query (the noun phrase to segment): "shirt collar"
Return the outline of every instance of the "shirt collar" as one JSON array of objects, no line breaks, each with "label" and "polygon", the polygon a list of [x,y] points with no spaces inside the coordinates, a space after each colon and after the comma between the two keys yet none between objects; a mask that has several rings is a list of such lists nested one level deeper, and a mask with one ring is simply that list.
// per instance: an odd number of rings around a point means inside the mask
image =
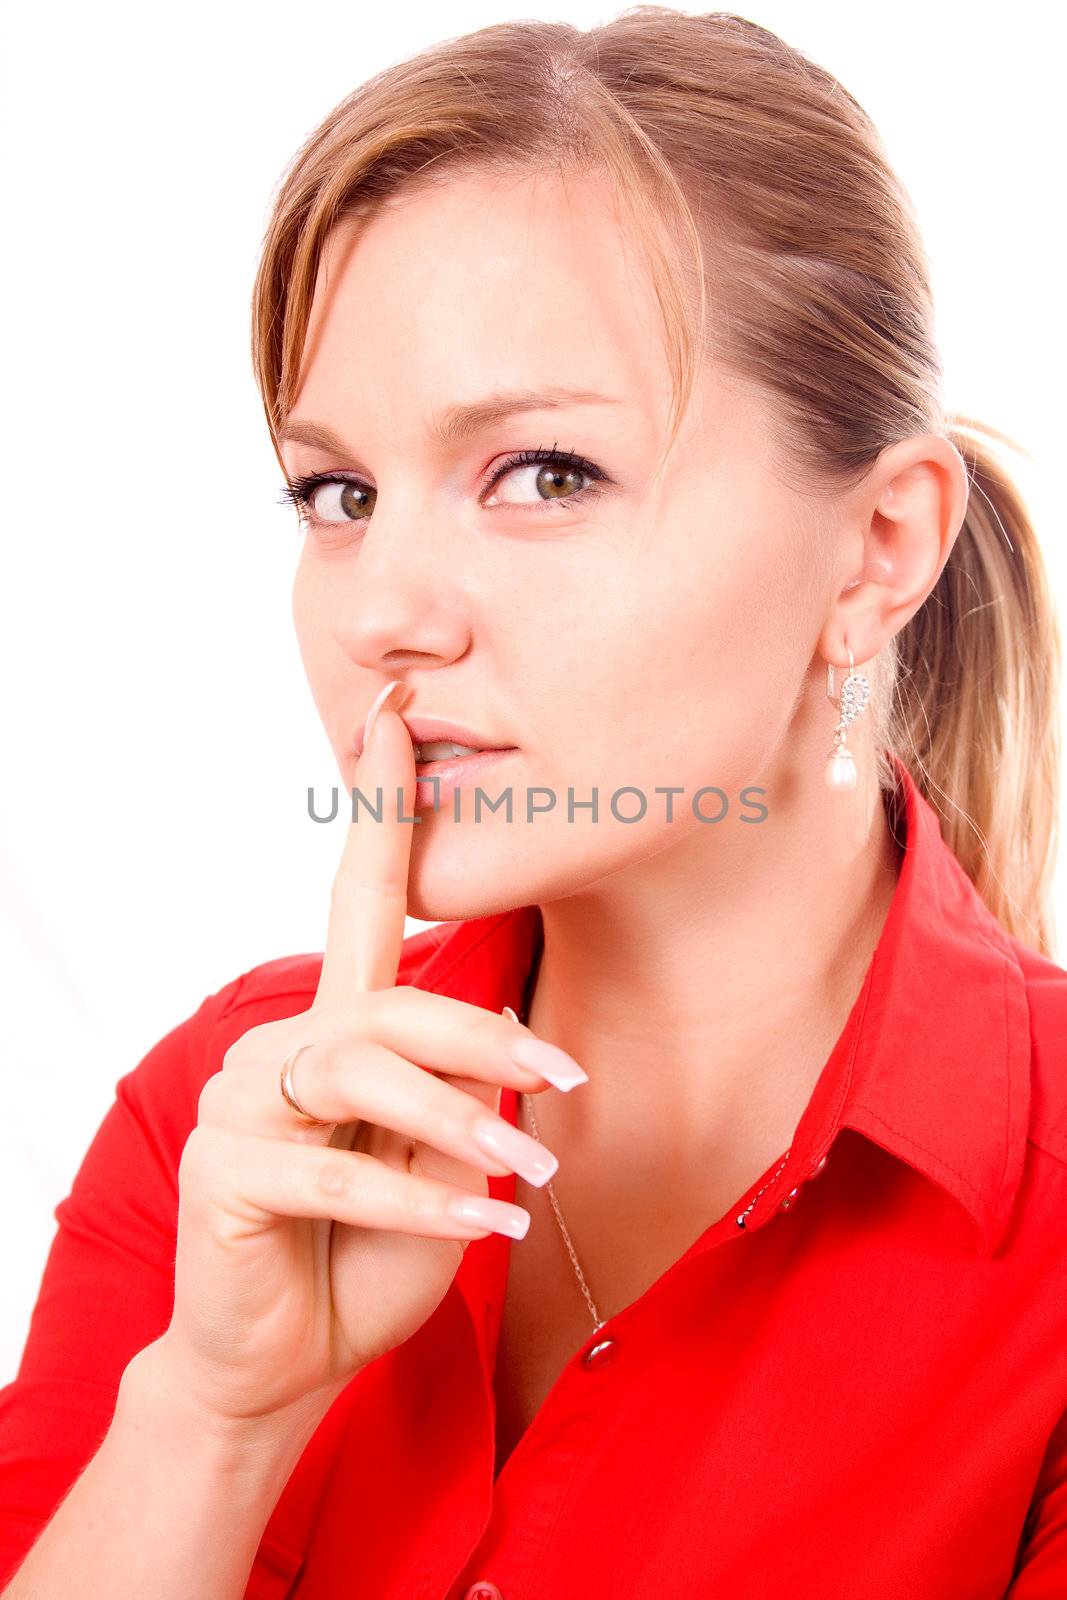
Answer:
[{"label": "shirt collar", "polygon": [[[812,1172],[842,1127],[853,1128],[933,1182],[962,1205],[978,1224],[986,1251],[995,1251],[1009,1222],[1023,1169],[1029,1114],[1030,1029],[1025,980],[1010,937],[994,917],[942,836],[937,814],[898,755],[892,755],[898,786],[886,799],[891,825],[904,836],[901,868],[887,917],[858,996],[796,1128],[787,1169],[790,1184]],[[534,905],[444,925],[427,959],[408,978],[420,987],[460,998],[498,1013],[506,1003],[521,1014],[523,991],[544,936],[540,909]],[[748,1222],[751,1231],[773,1213],[778,1187],[771,1184]]]}]

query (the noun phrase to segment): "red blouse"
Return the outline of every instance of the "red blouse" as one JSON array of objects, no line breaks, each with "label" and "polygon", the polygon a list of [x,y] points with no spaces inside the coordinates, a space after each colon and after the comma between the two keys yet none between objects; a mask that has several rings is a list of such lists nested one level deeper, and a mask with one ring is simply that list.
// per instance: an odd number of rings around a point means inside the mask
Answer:
[{"label": "red blouse", "polygon": [[[790,1148],[643,1293],[573,1355],[494,1482],[493,1363],[512,1241],[497,1233],[469,1244],[455,1282],[428,1321],[403,1344],[362,1371],[336,1400],[298,1463],[266,1527],[247,1588],[248,1600],[610,1600],[682,1594],[737,1600],[1035,1600],[1067,1593],[1067,972],[1001,930],[941,837],[936,815],[899,762],[907,846],[889,915],[853,1008],[797,1126]],[[166,1328],[171,1312],[179,1154],[196,1119],[197,1095],[231,1043],[254,1024],[307,1010],[315,992],[320,955],[276,959],[246,972],[209,997],[118,1082],[116,1097],[64,1201],[18,1377],[0,1393],[0,1583],[5,1582],[105,1433],[125,1363]],[[518,1009],[542,932],[539,909],[530,908],[427,928],[406,940],[399,980],[498,1010]],[[515,1179],[489,1178],[490,1194],[512,1199]],[[503,1090],[501,1113],[515,1121],[516,1092]]]}]

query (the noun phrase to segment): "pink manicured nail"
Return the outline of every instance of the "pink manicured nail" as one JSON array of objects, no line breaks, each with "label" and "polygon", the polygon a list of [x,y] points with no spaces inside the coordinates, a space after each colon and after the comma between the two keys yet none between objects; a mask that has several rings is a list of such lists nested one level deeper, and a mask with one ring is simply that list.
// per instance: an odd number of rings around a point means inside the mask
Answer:
[{"label": "pink manicured nail", "polygon": [[[588,1075],[569,1054],[558,1047],[531,1034],[524,1034],[508,1045],[509,1057],[518,1065],[536,1073],[563,1091],[569,1091],[578,1085],[589,1081]],[[504,1006],[501,1012],[518,1022],[516,1014],[509,1006]]]},{"label": "pink manicured nail", "polygon": [[367,714],[365,721],[363,743],[363,751],[367,749],[378,713],[392,691],[398,688],[406,689],[406,685],[400,680],[392,680],[386,684],[375,698]]},{"label": "pink manicured nail", "polygon": [[497,1117],[487,1115],[476,1120],[472,1132],[474,1140],[482,1151],[511,1169],[535,1186],[542,1186],[553,1176],[559,1165],[558,1160],[542,1143]]},{"label": "pink manicured nail", "polygon": [[467,1194],[461,1198],[450,1199],[448,1203],[449,1214],[456,1219],[476,1227],[496,1231],[517,1239],[523,1238],[527,1233],[530,1223],[530,1214],[520,1207],[490,1198]]}]

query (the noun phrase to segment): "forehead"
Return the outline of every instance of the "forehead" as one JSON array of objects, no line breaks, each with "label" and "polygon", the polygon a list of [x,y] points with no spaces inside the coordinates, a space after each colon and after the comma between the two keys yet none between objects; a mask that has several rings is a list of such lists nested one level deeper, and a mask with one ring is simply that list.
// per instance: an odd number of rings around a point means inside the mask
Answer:
[{"label": "forehead", "polygon": [[495,389],[573,387],[626,396],[662,420],[669,380],[661,317],[644,256],[614,212],[607,179],[549,172],[526,175],[476,172],[427,183],[363,207],[334,226],[325,244],[318,271],[294,408],[317,416],[363,400],[358,414],[365,414],[368,390],[383,409],[430,408]]}]

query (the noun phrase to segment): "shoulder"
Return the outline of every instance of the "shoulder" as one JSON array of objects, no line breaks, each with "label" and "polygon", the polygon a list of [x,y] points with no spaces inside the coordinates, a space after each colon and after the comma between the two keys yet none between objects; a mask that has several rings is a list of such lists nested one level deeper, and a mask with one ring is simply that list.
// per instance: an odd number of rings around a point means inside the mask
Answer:
[{"label": "shoulder", "polygon": [[[305,1012],[314,1000],[322,959],[321,953],[284,956],[260,963],[229,979],[154,1042],[137,1063],[116,1081],[114,1098],[81,1161],[72,1188],[55,1212],[65,1237],[108,1239],[119,1229],[127,1248],[151,1264],[172,1247],[177,1218],[178,1174],[182,1152],[199,1119],[199,1097],[206,1081],[220,1070],[228,1047],[255,1025]],[[397,975],[400,982],[417,981],[419,970],[445,937],[438,924],[406,939]]]},{"label": "shoulder", "polygon": [[1031,1052],[1030,1069],[1030,1108],[1028,1138],[1031,1144],[1067,1167],[1067,969],[1013,937],[1009,942],[1024,979],[1029,1015]]},{"label": "shoulder", "polygon": [[[196,1119],[196,1105],[205,1081],[220,1069],[229,1046],[254,1026],[307,1011],[315,997],[322,961],[322,952],[281,956],[258,964],[236,975],[200,1001],[196,1008],[159,1039],[134,1068],[117,1081],[117,1098],[135,1111],[154,1120],[173,1117],[187,1132]],[[423,928],[405,939],[398,968],[397,983],[417,983],[419,970],[458,924],[446,923]]]},{"label": "shoulder", "polygon": [[[239,975],[209,999],[220,1002],[216,1021],[223,1024],[230,1018],[240,1015],[246,1029],[261,1020],[269,1020],[274,1016],[292,1015],[308,1007],[316,994],[322,963],[322,952],[279,957],[260,964]],[[397,984],[417,983],[420,968],[460,924],[450,922],[426,927],[408,936],[403,943],[397,974]]]}]

